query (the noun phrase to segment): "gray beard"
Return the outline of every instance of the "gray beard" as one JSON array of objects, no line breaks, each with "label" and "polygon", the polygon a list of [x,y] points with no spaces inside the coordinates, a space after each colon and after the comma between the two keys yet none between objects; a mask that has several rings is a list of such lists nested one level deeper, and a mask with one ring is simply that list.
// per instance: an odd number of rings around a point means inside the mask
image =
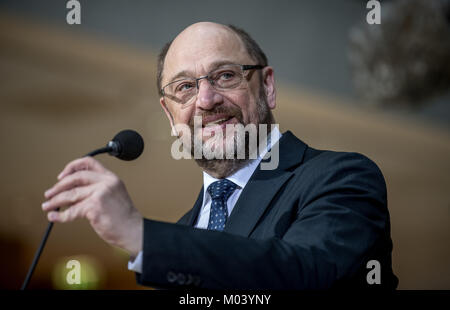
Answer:
[{"label": "gray beard", "polygon": [[[207,159],[203,157],[199,159],[195,159],[196,163],[206,172],[216,178],[224,178],[229,176],[240,169],[250,164],[254,159],[249,158],[251,153],[259,150],[259,145],[262,141],[259,141],[259,126],[257,126],[257,135],[258,139],[257,143],[256,150],[250,150],[249,136],[248,132],[245,132],[245,144],[243,145],[245,148],[245,158],[241,159],[237,158],[238,151],[236,147],[234,150],[234,159]],[[263,86],[261,88],[257,105],[258,120],[259,124],[267,124],[267,138],[271,130],[271,126],[270,125],[274,123],[273,115],[268,107],[267,100]],[[192,139],[191,144],[191,152],[194,159],[194,135],[191,135]],[[236,117],[242,124],[242,115],[237,115]],[[236,134],[234,137],[236,141]]]}]

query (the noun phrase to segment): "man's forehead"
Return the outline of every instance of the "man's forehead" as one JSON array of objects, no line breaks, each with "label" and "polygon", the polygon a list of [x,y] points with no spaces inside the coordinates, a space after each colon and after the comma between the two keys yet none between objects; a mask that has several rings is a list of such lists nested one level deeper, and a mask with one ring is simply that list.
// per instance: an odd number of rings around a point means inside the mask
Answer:
[{"label": "man's forehead", "polygon": [[249,62],[250,58],[243,43],[237,34],[229,28],[225,26],[211,23],[201,23],[201,25],[196,24],[186,29],[175,38],[166,56],[164,68],[165,76],[167,79],[181,71],[199,71],[210,70],[218,62],[225,62],[227,61],[237,63]]}]

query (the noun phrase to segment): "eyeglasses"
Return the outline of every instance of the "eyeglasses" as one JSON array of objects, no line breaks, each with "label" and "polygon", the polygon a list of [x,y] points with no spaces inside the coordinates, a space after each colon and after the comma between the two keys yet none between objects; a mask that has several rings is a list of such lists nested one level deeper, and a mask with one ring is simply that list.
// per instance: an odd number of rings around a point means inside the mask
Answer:
[{"label": "eyeglasses", "polygon": [[236,88],[240,86],[245,77],[247,77],[249,70],[257,70],[265,68],[261,65],[250,65],[228,64],[220,67],[212,71],[207,75],[196,78],[185,78],[174,81],[166,85],[161,89],[161,93],[166,97],[180,104],[185,104],[190,103],[192,99],[196,97],[199,89],[199,80],[206,79],[215,90],[222,91]]}]

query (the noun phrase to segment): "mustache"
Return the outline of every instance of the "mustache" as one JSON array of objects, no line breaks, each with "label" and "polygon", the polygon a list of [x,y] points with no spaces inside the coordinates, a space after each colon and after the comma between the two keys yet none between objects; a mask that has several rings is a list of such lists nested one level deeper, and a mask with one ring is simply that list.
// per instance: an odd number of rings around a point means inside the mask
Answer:
[{"label": "mustache", "polygon": [[192,129],[194,126],[194,117],[197,116],[201,116],[203,121],[204,117],[212,116],[220,114],[224,114],[231,117],[235,117],[240,123],[243,123],[243,117],[242,113],[240,109],[236,107],[227,107],[219,106],[215,108],[213,109],[215,110],[206,111],[202,113],[199,113],[193,116],[189,121],[189,125]]}]

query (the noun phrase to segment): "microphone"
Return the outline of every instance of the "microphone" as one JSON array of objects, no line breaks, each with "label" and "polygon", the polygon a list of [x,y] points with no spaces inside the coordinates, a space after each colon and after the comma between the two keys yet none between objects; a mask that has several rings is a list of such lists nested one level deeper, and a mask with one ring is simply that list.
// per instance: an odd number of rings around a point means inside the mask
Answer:
[{"label": "microphone", "polygon": [[116,135],[107,145],[110,149],[109,154],[118,158],[122,160],[130,161],[135,159],[139,157],[142,153],[144,148],[144,142],[141,136],[136,131],[130,130],[123,130]]},{"label": "microphone", "polygon": [[[133,130],[127,129],[129,130],[123,130],[116,135],[106,146],[95,150],[85,155],[84,157],[89,156],[93,156],[104,153],[107,153],[122,160],[130,161],[139,157],[142,153],[144,149],[144,143],[140,134]],[[20,290],[24,290],[26,289],[34,271],[39,259],[45,245],[54,223],[50,222],[38,248],[36,252],[25,279]]]},{"label": "microphone", "polygon": [[142,153],[144,148],[144,143],[142,138],[140,134],[133,130],[127,129],[129,130],[123,130],[116,135],[105,147],[95,150],[84,156],[93,156],[104,153],[107,153],[118,158],[122,160],[130,161],[135,159],[139,157]]}]

